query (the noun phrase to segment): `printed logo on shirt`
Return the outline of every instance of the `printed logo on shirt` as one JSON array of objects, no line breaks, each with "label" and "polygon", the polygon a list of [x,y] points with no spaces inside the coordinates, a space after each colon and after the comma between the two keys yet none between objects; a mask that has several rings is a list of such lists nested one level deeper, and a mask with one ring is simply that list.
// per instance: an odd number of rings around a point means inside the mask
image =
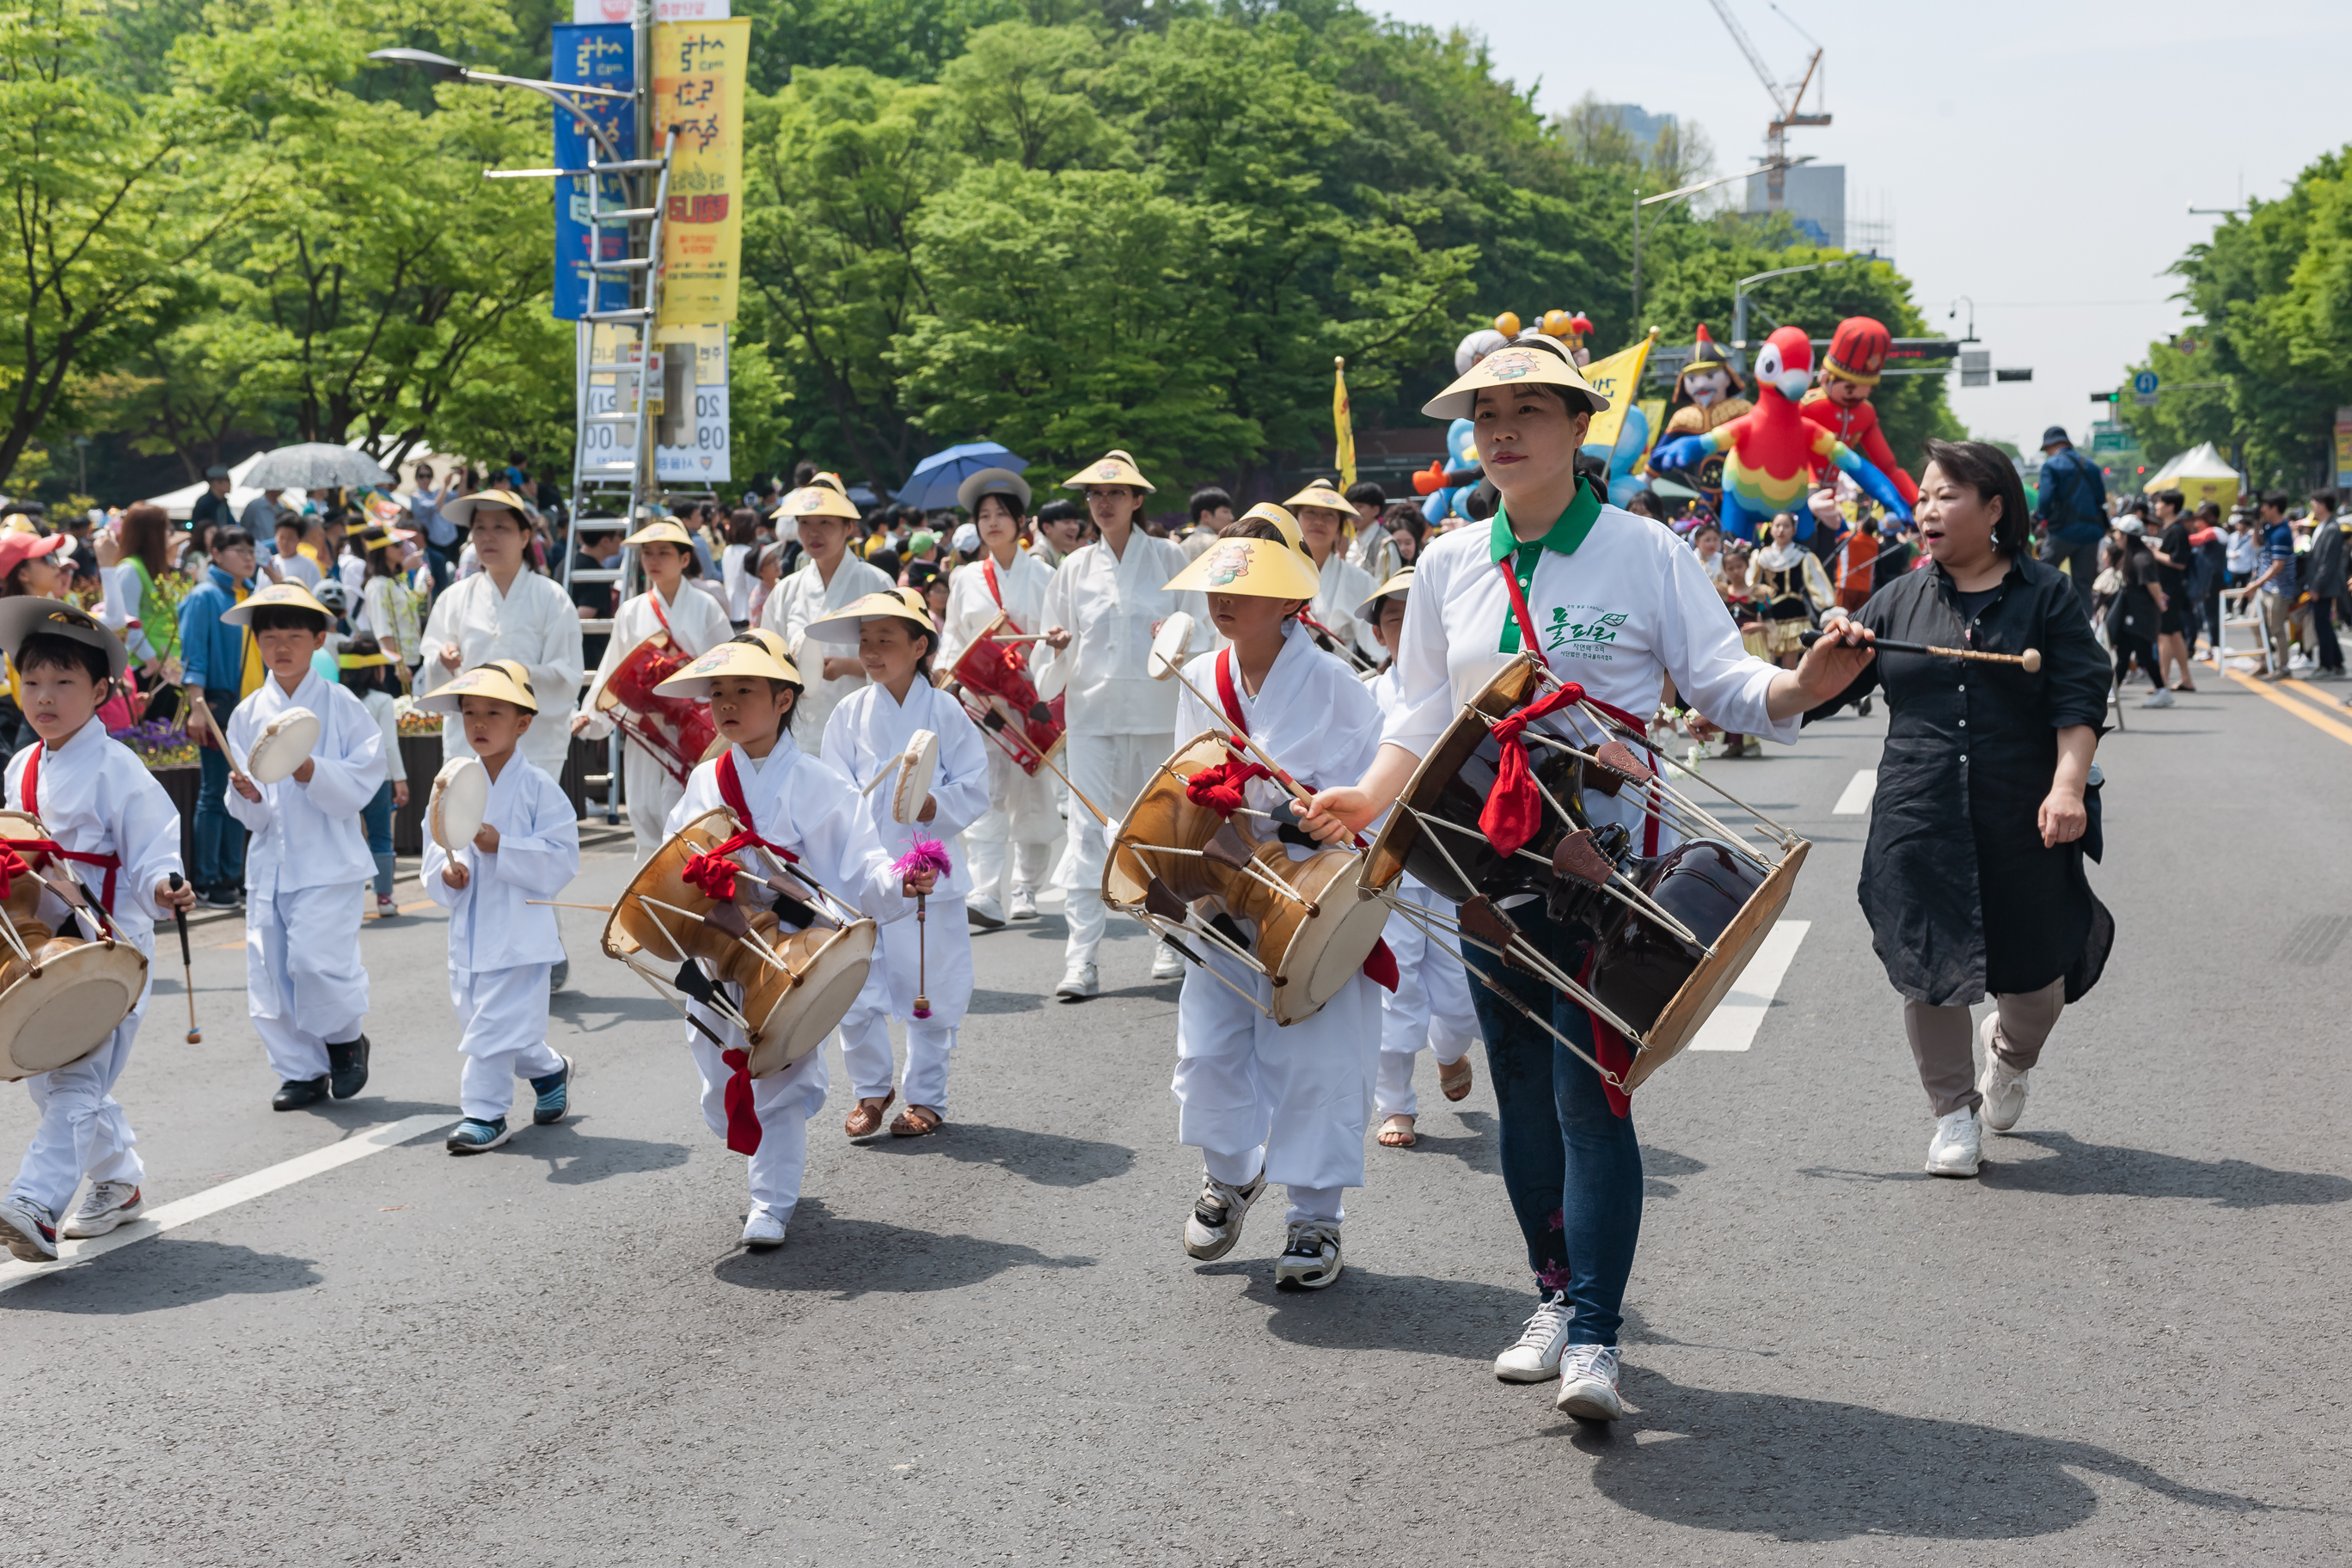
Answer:
[{"label": "printed logo on shirt", "polygon": [[1554,606],[1549,613],[1549,624],[1543,628],[1545,651],[1604,661],[1614,660],[1612,647],[1617,639],[1618,630],[1630,618],[1626,613],[1603,612],[1591,605]]}]

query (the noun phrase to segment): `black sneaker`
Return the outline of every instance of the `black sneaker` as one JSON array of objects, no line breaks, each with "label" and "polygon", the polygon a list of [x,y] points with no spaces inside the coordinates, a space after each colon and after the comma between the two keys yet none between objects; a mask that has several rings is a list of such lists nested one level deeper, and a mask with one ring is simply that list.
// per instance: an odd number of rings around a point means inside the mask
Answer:
[{"label": "black sneaker", "polygon": [[360,1092],[368,1082],[370,1047],[368,1037],[363,1033],[353,1041],[341,1043],[328,1042],[325,1047],[330,1057],[332,1096],[338,1100],[349,1099]]},{"label": "black sneaker", "polygon": [[489,1122],[468,1117],[461,1121],[446,1138],[445,1147],[452,1155],[465,1155],[481,1152],[503,1144],[510,1136],[507,1120],[502,1116]]},{"label": "black sneaker", "polygon": [[562,1071],[528,1080],[536,1096],[532,1120],[535,1125],[550,1125],[562,1121],[568,1111],[568,1087],[575,1068],[574,1061],[566,1057]]},{"label": "black sneaker", "polygon": [[242,899],[236,890],[215,889],[200,894],[197,900],[200,907],[222,910],[232,910],[241,906]]},{"label": "black sneaker", "polygon": [[271,1103],[271,1110],[278,1111],[285,1111],[306,1108],[319,1103],[328,1099],[329,1079],[325,1075],[315,1079],[298,1080],[283,1080]]}]

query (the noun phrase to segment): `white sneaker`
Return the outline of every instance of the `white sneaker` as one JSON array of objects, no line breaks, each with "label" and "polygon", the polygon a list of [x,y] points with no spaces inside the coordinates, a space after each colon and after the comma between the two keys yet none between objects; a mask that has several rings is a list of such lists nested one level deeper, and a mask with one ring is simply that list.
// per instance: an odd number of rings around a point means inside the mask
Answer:
[{"label": "white sneaker", "polygon": [[1573,1315],[1563,1292],[1556,1292],[1543,1301],[1527,1322],[1518,1340],[1496,1358],[1493,1370],[1497,1379],[1516,1383],[1537,1383],[1557,1376]]},{"label": "white sneaker", "polygon": [[1164,942],[1156,946],[1150,971],[1151,978],[1156,981],[1181,978],[1184,971],[1184,962],[1181,954]]},{"label": "white sneaker", "polygon": [[1099,994],[1098,967],[1092,962],[1072,962],[1066,967],[1065,975],[1055,990],[1055,996],[1062,1001],[1082,1000]]},{"label": "white sneaker", "polygon": [[1594,1344],[1580,1344],[1569,1347],[1559,1364],[1560,1385],[1555,1400],[1556,1410],[1584,1420],[1612,1421],[1622,1417],[1625,1411],[1619,1390],[1620,1359],[1617,1348]]},{"label": "white sneaker", "polygon": [[1011,896],[1009,919],[1013,921],[1034,921],[1040,917],[1034,890],[1024,887],[1015,887]]},{"label": "white sneaker", "polygon": [[1978,1176],[1981,1160],[1979,1122],[1976,1113],[1966,1107],[1939,1118],[1924,1168],[1933,1175],[1967,1178]]},{"label": "white sneaker", "polygon": [[1290,1222],[1286,1247],[1276,1262],[1276,1282],[1277,1289],[1319,1289],[1335,1282],[1343,1271],[1339,1223],[1321,1220],[1298,1220]]},{"label": "white sneaker", "polygon": [[139,1216],[142,1200],[141,1191],[135,1184],[110,1181],[97,1183],[58,1233],[64,1237],[79,1239],[100,1237]]},{"label": "white sneaker", "polygon": [[781,1246],[785,1238],[785,1225],[782,1219],[765,1207],[757,1207],[748,1215],[740,1238],[742,1246],[752,1250],[769,1250]]},{"label": "white sneaker", "polygon": [[980,930],[992,930],[1001,928],[1006,921],[997,901],[992,898],[974,896],[967,900],[968,925]]},{"label": "white sneaker", "polygon": [[1984,1128],[2004,1134],[2016,1125],[2026,1101],[2028,1069],[2013,1068],[2002,1060],[1994,1048],[1998,1013],[1988,1014],[1979,1031],[1984,1062],[1977,1085],[1983,1100],[1980,1120]]},{"label": "white sneaker", "polygon": [[1228,1253],[1237,1242],[1247,1212],[1265,1189],[1266,1180],[1263,1170],[1250,1184],[1238,1188],[1204,1175],[1203,1187],[1184,1226],[1184,1247],[1190,1257],[1202,1261],[1214,1261]]},{"label": "white sneaker", "polygon": [[13,1194],[0,1200],[0,1241],[16,1259],[36,1264],[57,1259],[58,1254],[55,1215],[43,1205]]},{"label": "white sneaker", "polygon": [[2168,709],[2176,706],[2175,696],[2170,690],[2159,688],[2142,700],[2138,706],[2143,709]]}]

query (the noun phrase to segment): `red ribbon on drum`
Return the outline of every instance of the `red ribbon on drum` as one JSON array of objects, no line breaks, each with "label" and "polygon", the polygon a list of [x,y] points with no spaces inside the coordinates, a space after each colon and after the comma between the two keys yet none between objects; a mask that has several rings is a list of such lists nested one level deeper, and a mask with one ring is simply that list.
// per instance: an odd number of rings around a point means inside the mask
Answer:
[{"label": "red ribbon on drum", "polygon": [[716,771],[721,799],[743,826],[741,830],[708,851],[692,856],[682,868],[683,878],[708,896],[723,901],[734,899],[739,867],[730,858],[736,851],[751,847],[762,847],[787,863],[798,863],[797,855],[760,837],[733,763],[732,750],[722,756]]},{"label": "red ribbon on drum", "polygon": [[749,1052],[742,1049],[728,1049],[721,1052],[721,1061],[731,1070],[723,1093],[727,1125],[726,1144],[730,1151],[748,1156],[756,1152],[761,1146],[764,1133],[754,1105],[754,1083],[748,1070]]},{"label": "red ribbon on drum", "polygon": [[1541,822],[1541,797],[1532,776],[1527,746],[1519,736],[1529,724],[1560,709],[1584,700],[1582,686],[1571,681],[1493,724],[1490,731],[1500,752],[1496,781],[1479,815],[1479,827],[1498,852],[1508,858],[1533,837]]}]

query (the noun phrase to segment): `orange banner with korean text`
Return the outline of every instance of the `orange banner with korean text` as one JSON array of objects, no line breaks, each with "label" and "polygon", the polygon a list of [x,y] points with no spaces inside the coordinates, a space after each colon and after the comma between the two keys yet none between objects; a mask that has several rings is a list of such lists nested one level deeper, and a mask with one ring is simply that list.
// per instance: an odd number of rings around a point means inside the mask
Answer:
[{"label": "orange banner with korean text", "polygon": [[742,202],[742,125],[750,23],[749,19],[666,23],[653,27],[653,129],[656,147],[670,126],[678,129],[665,210],[659,321],[662,325],[728,323],[736,320],[740,264]]}]

